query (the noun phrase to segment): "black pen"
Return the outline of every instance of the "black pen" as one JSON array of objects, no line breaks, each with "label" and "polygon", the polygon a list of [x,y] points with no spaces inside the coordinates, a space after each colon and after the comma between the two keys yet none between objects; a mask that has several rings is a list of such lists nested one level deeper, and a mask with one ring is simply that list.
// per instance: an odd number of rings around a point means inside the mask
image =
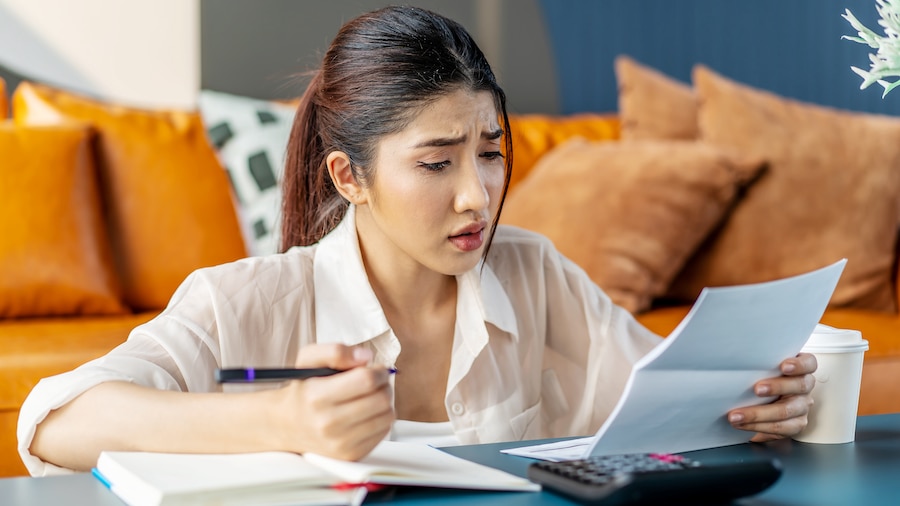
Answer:
[{"label": "black pen", "polygon": [[[330,376],[345,371],[340,369],[328,368],[232,368],[228,369],[216,369],[215,374],[215,378],[218,383],[233,383],[238,382],[242,383],[265,382],[269,382]],[[388,368],[388,373],[393,374],[398,371],[394,368]]]}]

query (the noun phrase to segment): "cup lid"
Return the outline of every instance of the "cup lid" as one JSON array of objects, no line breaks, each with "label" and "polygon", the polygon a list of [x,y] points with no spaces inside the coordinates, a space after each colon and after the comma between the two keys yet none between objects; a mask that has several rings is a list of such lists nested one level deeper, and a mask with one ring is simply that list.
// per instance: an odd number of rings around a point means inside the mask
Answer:
[{"label": "cup lid", "polygon": [[842,353],[868,350],[868,342],[863,339],[860,331],[852,329],[841,329],[821,324],[817,324],[815,329],[801,351],[813,353]]}]

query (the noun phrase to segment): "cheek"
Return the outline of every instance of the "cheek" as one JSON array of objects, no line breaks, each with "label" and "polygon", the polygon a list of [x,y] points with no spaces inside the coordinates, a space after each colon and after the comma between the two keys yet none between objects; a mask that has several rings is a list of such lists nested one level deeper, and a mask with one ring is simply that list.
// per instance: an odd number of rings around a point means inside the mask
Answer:
[{"label": "cheek", "polygon": [[[431,215],[435,206],[439,189],[413,174],[398,174],[386,174],[379,181],[377,191],[373,192],[376,199],[375,205],[383,214],[390,215],[394,219],[406,221],[412,218],[417,222],[425,215]],[[385,197],[378,200],[378,196]]]},{"label": "cheek", "polygon": [[490,197],[491,204],[495,209],[499,204],[499,200],[501,196],[505,179],[505,166],[501,164],[497,167],[492,167],[488,169],[484,181],[485,187]]}]

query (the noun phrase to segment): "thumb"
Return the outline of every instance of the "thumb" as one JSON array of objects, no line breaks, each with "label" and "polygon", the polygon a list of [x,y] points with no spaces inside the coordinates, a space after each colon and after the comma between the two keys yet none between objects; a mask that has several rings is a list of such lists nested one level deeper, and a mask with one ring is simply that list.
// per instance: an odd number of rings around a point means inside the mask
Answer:
[{"label": "thumb", "polygon": [[366,365],[374,358],[371,350],[361,347],[351,347],[341,344],[314,344],[301,347],[294,366],[303,368],[310,367],[327,367],[343,370]]}]

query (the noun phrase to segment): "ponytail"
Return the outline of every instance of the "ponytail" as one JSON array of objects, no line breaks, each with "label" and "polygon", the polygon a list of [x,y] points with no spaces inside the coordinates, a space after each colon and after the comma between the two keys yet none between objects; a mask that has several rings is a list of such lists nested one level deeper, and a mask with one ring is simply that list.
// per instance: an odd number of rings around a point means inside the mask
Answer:
[{"label": "ponytail", "polygon": [[282,228],[281,251],[285,251],[294,246],[304,246],[316,243],[340,222],[346,211],[347,203],[335,189],[325,164],[325,149],[320,134],[319,106],[316,99],[322,83],[321,72],[316,72],[300,102],[293,124],[287,149],[283,181]]}]

